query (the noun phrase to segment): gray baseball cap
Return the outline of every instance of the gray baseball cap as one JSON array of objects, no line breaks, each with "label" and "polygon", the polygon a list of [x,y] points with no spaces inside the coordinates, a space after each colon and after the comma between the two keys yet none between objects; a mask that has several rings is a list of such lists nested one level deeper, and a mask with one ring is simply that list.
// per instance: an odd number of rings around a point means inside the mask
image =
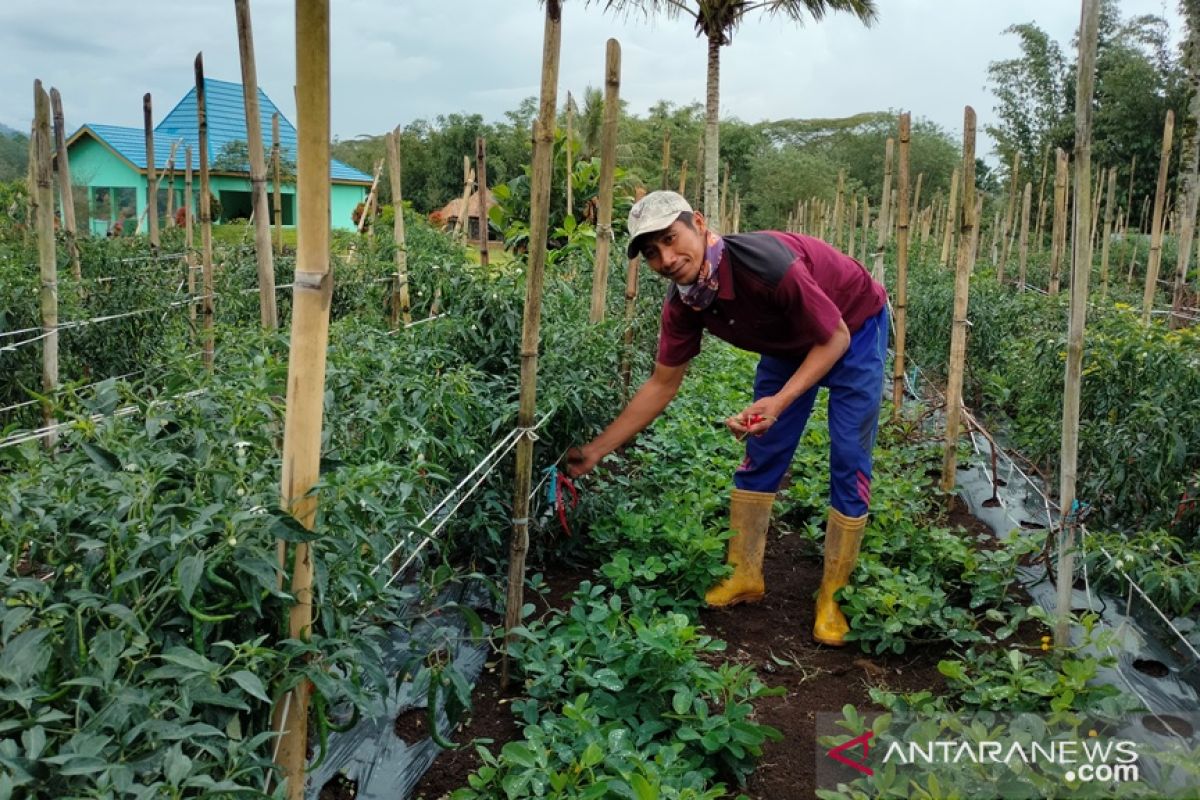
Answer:
[{"label": "gray baseball cap", "polygon": [[638,251],[638,239],[645,234],[657,232],[665,229],[676,221],[682,212],[692,213],[693,209],[684,197],[674,191],[660,190],[650,193],[634,204],[629,213],[628,220],[628,228],[630,239],[627,249],[627,258],[634,258]]}]

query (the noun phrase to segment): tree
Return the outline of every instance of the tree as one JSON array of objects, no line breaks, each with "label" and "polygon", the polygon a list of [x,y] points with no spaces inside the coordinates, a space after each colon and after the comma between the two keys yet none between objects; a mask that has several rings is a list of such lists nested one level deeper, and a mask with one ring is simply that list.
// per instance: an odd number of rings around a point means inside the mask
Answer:
[{"label": "tree", "polygon": [[603,0],[606,8],[623,14],[638,9],[647,15],[662,12],[670,16],[683,16],[692,20],[698,36],[706,38],[708,51],[706,104],[704,186],[704,214],[713,223],[717,222],[717,192],[720,157],[719,138],[719,80],[720,46],[731,44],[733,32],[746,17],[755,10],[800,22],[808,15],[819,22],[829,11],[845,11],[853,14],[868,25],[876,19],[875,0]]}]

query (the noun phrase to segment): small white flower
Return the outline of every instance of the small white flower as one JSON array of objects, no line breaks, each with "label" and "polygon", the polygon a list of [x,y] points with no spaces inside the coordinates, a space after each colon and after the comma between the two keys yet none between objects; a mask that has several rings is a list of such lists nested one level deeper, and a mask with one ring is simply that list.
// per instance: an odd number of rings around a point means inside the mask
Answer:
[{"label": "small white flower", "polygon": [[131,462],[124,465],[124,470],[128,472],[136,472],[140,471],[140,466],[133,462]]},{"label": "small white flower", "polygon": [[232,536],[227,539],[227,544],[232,547],[237,545],[237,538]]},{"label": "small white flower", "polygon": [[237,496],[241,497],[246,495],[245,494],[245,489],[241,487],[238,487],[236,491]]}]

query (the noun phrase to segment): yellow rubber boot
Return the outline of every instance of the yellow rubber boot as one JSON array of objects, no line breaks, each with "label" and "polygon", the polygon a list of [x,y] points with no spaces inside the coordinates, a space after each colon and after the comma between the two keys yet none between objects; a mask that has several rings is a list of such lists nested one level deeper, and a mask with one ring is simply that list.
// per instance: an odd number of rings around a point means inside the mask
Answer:
[{"label": "yellow rubber boot", "polygon": [[734,489],[731,496],[730,509],[730,527],[736,533],[728,540],[727,563],[734,568],[734,574],[708,591],[705,596],[706,603],[711,607],[724,607],[761,600],[765,590],[762,568],[768,526],[775,493],[759,492]]},{"label": "yellow rubber boot", "polygon": [[849,517],[830,507],[827,525],[823,577],[816,600],[816,618],[813,633],[815,641],[829,646],[840,647],[845,645],[845,635],[849,630],[849,626],[835,599],[835,593],[847,585],[856,562],[868,515]]}]

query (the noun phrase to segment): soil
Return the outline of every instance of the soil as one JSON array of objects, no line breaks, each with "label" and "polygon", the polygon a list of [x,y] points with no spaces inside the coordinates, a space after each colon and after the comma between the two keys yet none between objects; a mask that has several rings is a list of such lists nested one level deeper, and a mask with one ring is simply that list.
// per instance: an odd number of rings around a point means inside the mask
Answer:
[{"label": "soil", "polygon": [[[814,619],[814,595],[821,579],[822,565],[816,547],[799,535],[773,529],[763,565],[768,592],[760,603],[703,612],[700,620],[712,634],[728,643],[723,658],[752,666],[766,685],[785,688],[785,695],[755,700],[757,721],[780,730],[783,740],[767,744],[757,769],[740,791],[753,800],[788,800],[815,797],[817,764],[816,715],[823,712],[838,713],[848,703],[864,714],[882,710],[870,701],[869,689],[884,688],[893,691],[942,691],[946,684],[936,665],[950,653],[944,645],[923,646],[900,655],[871,656],[852,645],[840,650],[816,645],[810,637]],[[452,737],[457,742],[468,742],[474,737],[494,740],[493,749],[520,736],[520,728],[511,715],[509,700],[499,689],[499,666],[490,660],[476,688],[473,717]],[[442,753],[415,792],[416,799],[441,800],[466,783],[467,776],[480,765],[473,746]],[[569,571],[546,570],[547,595],[531,600],[543,608],[563,608],[578,582],[592,578],[592,571],[577,569]],[[948,523],[966,528],[970,535],[990,532],[986,525],[970,515],[963,505],[955,505],[950,511]]]}]

